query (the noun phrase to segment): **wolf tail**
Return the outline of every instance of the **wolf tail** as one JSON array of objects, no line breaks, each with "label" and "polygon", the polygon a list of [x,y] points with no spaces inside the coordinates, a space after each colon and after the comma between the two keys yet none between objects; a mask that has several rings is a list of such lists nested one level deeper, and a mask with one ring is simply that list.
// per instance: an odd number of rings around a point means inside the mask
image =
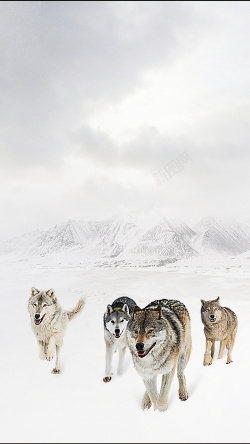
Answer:
[{"label": "wolf tail", "polygon": [[67,311],[67,315],[69,320],[72,320],[77,314],[81,312],[85,305],[85,301],[82,299],[80,299],[76,306],[73,310],[69,311]]}]

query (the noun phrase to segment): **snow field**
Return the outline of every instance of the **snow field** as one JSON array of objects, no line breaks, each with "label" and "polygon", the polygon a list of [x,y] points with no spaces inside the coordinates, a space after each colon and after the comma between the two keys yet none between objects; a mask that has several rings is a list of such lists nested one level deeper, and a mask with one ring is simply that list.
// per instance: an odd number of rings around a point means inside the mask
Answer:
[{"label": "snow field", "polygon": [[[246,379],[250,361],[247,341],[249,337],[249,280],[243,277],[218,276],[188,272],[184,274],[177,270],[154,271],[84,270],[77,268],[66,269],[48,265],[41,267],[20,262],[14,265],[1,263],[2,303],[1,338],[1,379],[2,383],[1,398],[1,442],[189,442],[248,442],[250,436],[248,423],[250,410],[248,402],[249,388]],[[168,412],[163,413],[151,411],[143,412],[140,405],[144,390],[143,382],[134,369],[130,355],[127,350],[124,376],[118,377],[115,370],[113,381],[107,385],[103,384],[105,351],[102,318],[107,304],[123,294],[134,298],[141,307],[158,298],[171,298],[178,299],[185,303],[191,315],[193,344],[191,358],[186,370],[186,375],[190,398],[185,404],[178,399],[178,384],[176,375],[170,391]],[[58,299],[64,309],[71,309],[80,297],[86,297],[87,303],[81,315],[70,323],[61,356],[63,374],[56,376],[51,374],[53,363],[39,361],[36,341],[31,330],[27,306],[30,290],[33,285],[43,289],[55,288]],[[222,305],[228,306],[235,311],[239,319],[239,330],[233,354],[234,363],[226,366],[226,357],[221,361],[215,360],[211,367],[205,369],[202,364],[205,347],[205,338],[200,317],[200,299],[211,299],[221,295]],[[219,351],[217,343],[216,358]]]}]

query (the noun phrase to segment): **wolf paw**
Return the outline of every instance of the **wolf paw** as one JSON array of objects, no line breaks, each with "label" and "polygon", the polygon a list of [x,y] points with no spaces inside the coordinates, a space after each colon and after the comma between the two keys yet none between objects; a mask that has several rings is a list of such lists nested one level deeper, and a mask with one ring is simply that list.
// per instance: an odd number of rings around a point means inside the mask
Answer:
[{"label": "wolf paw", "polygon": [[54,354],[52,353],[47,353],[46,356],[46,360],[48,361],[52,361],[54,358]]},{"label": "wolf paw", "polygon": [[142,401],[142,409],[145,410],[149,410],[151,408],[152,404],[152,403],[147,393],[145,393],[145,394]]},{"label": "wolf paw", "polygon": [[227,360],[226,364],[230,364],[234,362],[231,360]]},{"label": "wolf paw", "polygon": [[54,374],[59,374],[62,372],[58,369],[54,368],[51,373]]},{"label": "wolf paw", "polygon": [[106,383],[110,382],[112,379],[112,377],[106,377],[102,379],[104,380],[103,381]]},{"label": "wolf paw", "polygon": [[204,366],[208,366],[212,365],[213,361],[213,358],[211,357],[205,357],[204,360],[203,366],[204,364]]},{"label": "wolf paw", "polygon": [[156,403],[155,410],[161,411],[159,412],[163,412],[167,411],[168,407],[168,404],[164,403],[160,403],[159,401]]},{"label": "wolf paw", "polygon": [[189,396],[187,392],[179,392],[179,398],[181,401],[185,401],[188,400]]}]

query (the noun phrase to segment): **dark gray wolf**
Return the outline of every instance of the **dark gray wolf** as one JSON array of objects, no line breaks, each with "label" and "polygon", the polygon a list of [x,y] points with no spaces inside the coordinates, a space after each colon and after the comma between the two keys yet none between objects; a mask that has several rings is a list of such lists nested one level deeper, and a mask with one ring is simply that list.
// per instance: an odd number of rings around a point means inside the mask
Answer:
[{"label": "dark gray wolf", "polygon": [[220,341],[220,349],[218,359],[222,359],[225,348],[226,346],[228,351],[227,364],[232,363],[232,352],[238,327],[238,322],[236,314],[230,309],[225,307],[221,307],[219,296],[217,299],[209,301],[201,300],[202,304],[201,311],[201,318],[204,325],[204,331],[206,339],[206,349],[204,359],[204,366],[212,365],[215,348],[215,341]]},{"label": "dark gray wolf", "polygon": [[[143,380],[146,387],[146,392],[143,398],[142,405],[143,410],[148,409],[153,405],[155,410],[166,411],[168,407],[168,396],[171,385],[176,369],[179,381],[179,398],[184,401],[188,399],[184,370],[189,360],[192,346],[191,333],[190,317],[185,305],[178,301],[168,300],[158,300],[153,302],[143,309],[135,307],[133,315],[127,326],[127,331],[128,345],[131,352],[135,368]],[[158,394],[157,387],[157,376],[162,374],[162,384],[160,394]]]},{"label": "dark gray wolf", "polygon": [[136,305],[135,301],[127,297],[122,297],[115,300],[112,304],[107,306],[107,309],[104,315],[104,336],[106,347],[106,363],[105,376],[103,380],[106,383],[111,381],[112,377],[112,359],[115,352],[119,351],[118,375],[121,375],[123,371],[123,364],[126,350],[127,346],[126,339],[126,331],[127,325],[133,313],[134,309]]},{"label": "dark gray wolf", "polygon": [[32,329],[38,342],[39,348],[40,358],[44,360],[50,361],[53,359],[56,351],[56,365],[52,372],[54,374],[60,374],[60,363],[59,361],[60,351],[63,344],[63,340],[69,320],[73,319],[83,308],[85,304],[84,300],[80,300],[75,308],[71,311],[62,311],[55,295],[55,291],[52,289],[48,291],[40,291],[33,287],[31,290],[31,295],[28,304],[28,309],[30,316]]}]

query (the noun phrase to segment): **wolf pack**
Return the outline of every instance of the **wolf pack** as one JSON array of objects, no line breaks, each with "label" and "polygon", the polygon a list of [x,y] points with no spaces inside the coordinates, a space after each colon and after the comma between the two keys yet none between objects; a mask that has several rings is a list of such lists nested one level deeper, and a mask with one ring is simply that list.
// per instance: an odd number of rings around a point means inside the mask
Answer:
[{"label": "wolf pack", "polygon": [[[138,306],[134,300],[128,297],[120,297],[107,307],[103,317],[104,333],[104,338],[106,346],[106,361],[104,383],[111,383],[113,375],[112,365],[114,353],[119,352],[117,375],[122,375],[126,348],[130,351],[135,369],[142,379],[146,390],[142,400],[142,409],[146,410],[152,407],[162,412],[167,411],[169,391],[176,371],[179,383],[179,399],[185,402],[188,398],[188,392],[184,372],[190,358],[192,346],[191,327],[190,315],[185,305],[181,301],[163,299],[151,302],[143,309]],[[53,374],[60,374],[60,353],[68,324],[73,318],[81,312],[85,305],[85,301],[81,299],[73,310],[63,311],[59,304],[54,290],[42,291],[32,287],[28,305],[32,329],[37,340],[40,358],[51,362],[56,355],[55,367],[52,371]],[[237,315],[230,309],[221,306],[219,298],[209,301],[201,300],[201,319],[204,326],[206,345],[203,364],[208,367],[213,363],[216,341],[220,341],[220,347],[218,359],[222,359],[227,347],[227,364],[232,363],[232,351],[234,346],[238,325]],[[157,378],[160,374],[162,378],[161,388],[158,393]]]}]

